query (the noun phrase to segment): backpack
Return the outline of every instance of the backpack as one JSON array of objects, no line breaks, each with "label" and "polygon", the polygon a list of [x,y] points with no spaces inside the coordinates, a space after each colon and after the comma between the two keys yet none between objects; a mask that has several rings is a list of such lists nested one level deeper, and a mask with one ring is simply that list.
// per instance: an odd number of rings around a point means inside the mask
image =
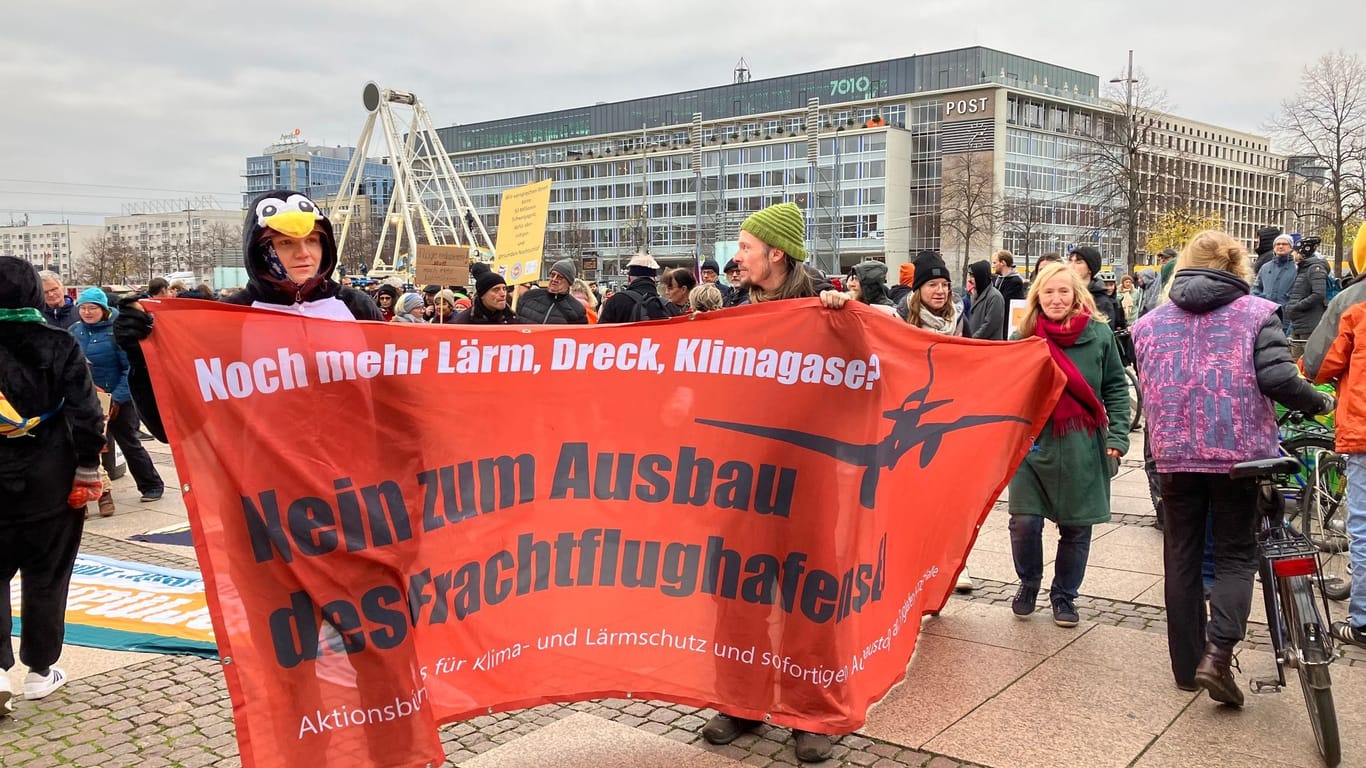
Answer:
[{"label": "backpack", "polygon": [[1331,302],[1333,298],[1341,292],[1343,286],[1341,279],[1330,270],[1327,275],[1326,279],[1325,302]]},{"label": "backpack", "polygon": [[647,320],[666,319],[677,315],[677,311],[671,307],[666,305],[662,298],[656,293],[652,293],[647,296],[642,296],[639,292],[628,289],[622,292],[628,296],[635,302],[628,322],[635,322]]}]

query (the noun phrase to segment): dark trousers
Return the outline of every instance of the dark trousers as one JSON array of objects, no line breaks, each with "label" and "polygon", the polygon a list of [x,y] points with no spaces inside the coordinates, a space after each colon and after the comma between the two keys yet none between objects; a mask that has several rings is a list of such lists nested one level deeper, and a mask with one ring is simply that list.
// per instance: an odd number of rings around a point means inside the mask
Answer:
[{"label": "dark trousers", "polygon": [[[1092,525],[1076,526],[1059,525],[1059,542],[1054,567],[1054,577],[1050,590],[1050,601],[1065,600],[1070,604],[1076,600],[1085,573],[1092,536]],[[1009,527],[1015,569],[1022,585],[1037,590],[1041,584],[1043,572],[1042,536],[1045,518],[1037,515],[1015,514],[1010,516]]]},{"label": "dark trousers", "polygon": [[[1250,610],[1256,562],[1256,510],[1257,487],[1254,479],[1235,480],[1220,473],[1173,473],[1160,475],[1166,515],[1164,538],[1165,597],[1169,653],[1176,682],[1191,683],[1206,641],[1229,649],[1243,639]],[[1208,628],[1203,593],[1202,574],[1207,524],[1212,525],[1214,550],[1214,582],[1210,591]]]},{"label": "dark trousers", "polygon": [[134,478],[139,491],[145,493],[152,491],[164,490],[164,484],[151,459],[137,437],[139,426],[139,415],[132,402],[121,404],[118,414],[109,420],[106,437],[109,447],[108,452],[104,454],[105,468],[110,470],[113,459],[113,446],[116,441],[127,462],[128,468]]},{"label": "dark trousers", "polygon": [[1165,515],[1156,462],[1151,449],[1152,442],[1150,431],[1150,422],[1144,421],[1144,469],[1148,482],[1150,497],[1154,508],[1158,528],[1165,526]]},{"label": "dark trousers", "polygon": [[32,670],[45,670],[58,660],[63,645],[68,588],[83,529],[83,516],[77,509],[52,517],[0,527],[0,665],[0,669],[7,670],[14,666],[15,660],[11,641],[12,627],[10,581],[17,571],[21,576],[21,601],[22,623],[19,659]]}]

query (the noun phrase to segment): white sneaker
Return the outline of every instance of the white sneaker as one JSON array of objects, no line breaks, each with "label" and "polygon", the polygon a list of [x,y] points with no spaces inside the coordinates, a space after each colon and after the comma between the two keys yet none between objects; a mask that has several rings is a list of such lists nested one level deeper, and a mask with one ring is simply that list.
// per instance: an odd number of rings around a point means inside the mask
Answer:
[{"label": "white sneaker", "polygon": [[12,688],[7,670],[0,670],[0,717],[3,717],[13,712],[13,706],[12,702],[13,694]]},{"label": "white sneaker", "polygon": [[31,671],[26,677],[24,684],[24,699],[33,700],[44,698],[58,689],[66,682],[66,674],[59,668],[54,666],[50,668],[48,675],[40,675]]},{"label": "white sneaker", "polygon": [[964,593],[969,593],[973,591],[975,586],[966,567],[958,574],[955,588],[957,592]]}]

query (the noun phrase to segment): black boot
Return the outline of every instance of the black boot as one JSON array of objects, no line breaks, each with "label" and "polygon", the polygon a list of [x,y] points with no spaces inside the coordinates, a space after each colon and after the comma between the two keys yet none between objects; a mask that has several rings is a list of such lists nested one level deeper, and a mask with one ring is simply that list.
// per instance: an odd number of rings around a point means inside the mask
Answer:
[{"label": "black boot", "polygon": [[731,743],[742,734],[751,730],[759,725],[760,721],[734,717],[718,713],[705,724],[701,732],[704,739],[709,743],[715,745],[722,745]]},{"label": "black boot", "polygon": [[1244,702],[1244,696],[1234,680],[1231,668],[1233,662],[1233,647],[1220,647],[1211,642],[1207,642],[1204,653],[1195,672],[1195,684],[1209,692],[1211,700],[1240,708]]}]

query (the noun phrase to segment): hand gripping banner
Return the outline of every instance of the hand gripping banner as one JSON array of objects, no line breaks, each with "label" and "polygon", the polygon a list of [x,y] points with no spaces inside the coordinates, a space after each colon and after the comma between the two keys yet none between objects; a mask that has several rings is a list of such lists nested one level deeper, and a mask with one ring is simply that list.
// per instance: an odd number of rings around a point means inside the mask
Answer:
[{"label": "hand gripping banner", "polygon": [[163,301],[145,350],[183,484],[245,765],[262,768],[315,763],[417,767],[443,760],[437,725],[489,712],[607,696],[662,699],[828,734],[860,728],[868,707],[904,676],[923,614],[944,606],[980,524],[1050,414],[1064,381],[1040,339],[1004,344],[933,336],[861,306],[826,311],[813,299],[765,304],[662,322],[619,326],[417,326],[322,320],[196,301]]}]

